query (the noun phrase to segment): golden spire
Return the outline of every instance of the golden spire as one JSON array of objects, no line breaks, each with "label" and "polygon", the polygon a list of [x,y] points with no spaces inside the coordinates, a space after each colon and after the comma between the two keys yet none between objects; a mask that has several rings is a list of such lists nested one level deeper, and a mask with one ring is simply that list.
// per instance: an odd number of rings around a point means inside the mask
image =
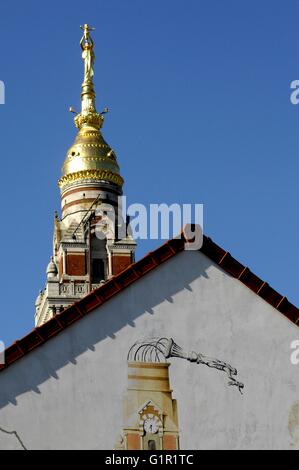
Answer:
[{"label": "golden spire", "polygon": [[[80,180],[91,179],[98,181],[107,181],[121,188],[123,184],[123,180],[119,173],[119,167],[116,160],[116,155],[109,145],[104,140],[100,131],[104,120],[104,114],[108,111],[106,107],[101,114],[96,111],[95,99],[96,97],[93,80],[95,56],[93,39],[89,33],[95,29],[86,24],[80,27],[83,31],[83,35],[80,41],[80,45],[82,52],[82,57],[84,64],[84,80],[82,84],[81,101],[81,112],[77,114],[74,119],[75,125],[79,130],[74,143],[68,151],[66,159],[62,168],[62,177],[59,181],[59,186],[62,188],[72,182]],[[69,108],[71,112],[74,112],[73,108]]]},{"label": "golden spire", "polygon": [[83,31],[83,35],[80,41],[80,46],[82,50],[82,58],[84,62],[84,80],[82,84],[81,103],[81,113],[76,115],[75,122],[76,127],[80,129],[85,124],[90,124],[98,128],[102,126],[104,117],[96,111],[95,102],[96,95],[94,89],[94,83],[93,83],[95,55],[94,50],[94,43],[90,34],[90,32],[95,30],[95,28],[91,28],[87,23],[80,27]]}]

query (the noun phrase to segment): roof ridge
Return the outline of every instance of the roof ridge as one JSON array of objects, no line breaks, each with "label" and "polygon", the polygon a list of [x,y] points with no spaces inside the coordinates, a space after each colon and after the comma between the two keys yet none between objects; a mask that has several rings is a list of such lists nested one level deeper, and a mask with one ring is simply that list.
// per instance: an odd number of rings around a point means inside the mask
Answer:
[{"label": "roof ridge", "polygon": [[[5,364],[0,365],[0,372],[65,329],[78,320],[92,311],[154,269],[183,250],[187,239],[182,231],[181,237],[168,240],[162,245],[147,254],[141,259],[127,267],[124,271],[113,277],[102,285],[61,312],[42,325],[34,329],[28,334],[8,347],[5,352]],[[220,247],[210,238],[204,235],[202,248],[199,250],[228,274],[238,280],[299,327],[299,309],[271,287],[268,283],[259,278],[249,269],[236,260],[231,254]]]}]

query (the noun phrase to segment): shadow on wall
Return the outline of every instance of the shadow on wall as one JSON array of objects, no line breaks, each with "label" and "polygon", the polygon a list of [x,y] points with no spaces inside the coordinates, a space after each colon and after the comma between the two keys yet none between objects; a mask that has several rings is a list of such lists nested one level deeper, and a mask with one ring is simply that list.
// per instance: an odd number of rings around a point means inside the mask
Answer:
[{"label": "shadow on wall", "polygon": [[[192,291],[191,284],[196,278],[203,277],[208,278],[207,270],[213,264],[207,257],[194,251],[186,251],[179,254],[139,280],[103,305],[95,312],[80,320],[80,326],[76,323],[62,332],[45,344],[0,373],[0,409],[10,403],[16,406],[18,396],[29,391],[33,391],[38,394],[42,393],[38,387],[51,377],[58,379],[57,371],[69,363],[76,364],[76,358],[83,354],[86,350],[95,351],[95,345],[108,337],[115,339],[115,334],[127,325],[135,328],[135,320],[145,313],[154,314],[154,308],[166,300],[173,304],[173,296],[177,293],[184,290]],[[66,334],[73,337],[66,340]]]}]

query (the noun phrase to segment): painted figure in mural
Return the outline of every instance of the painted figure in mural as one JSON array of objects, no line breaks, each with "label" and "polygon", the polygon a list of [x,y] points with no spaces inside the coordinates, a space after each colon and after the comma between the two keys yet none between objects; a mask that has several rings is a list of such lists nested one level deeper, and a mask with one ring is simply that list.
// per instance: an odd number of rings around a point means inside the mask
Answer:
[{"label": "painted figure in mural", "polygon": [[138,341],[132,346],[128,354],[128,361],[153,362],[161,362],[161,358],[166,359],[173,357],[185,359],[193,363],[202,364],[212,368],[226,372],[229,379],[228,385],[237,386],[241,394],[244,387],[244,384],[236,380],[237,370],[229,364],[214,358],[209,357],[193,351],[189,352],[184,351],[181,347],[176,344],[172,338],[154,338]]},{"label": "painted figure in mural", "polygon": [[91,82],[93,77],[94,73],[93,67],[95,59],[95,55],[93,50],[94,46],[94,43],[90,35],[90,31],[95,29],[88,26],[90,25],[84,24],[85,25],[80,27],[83,31],[83,35],[81,39],[80,44],[82,51],[82,58],[84,62],[84,83]]}]

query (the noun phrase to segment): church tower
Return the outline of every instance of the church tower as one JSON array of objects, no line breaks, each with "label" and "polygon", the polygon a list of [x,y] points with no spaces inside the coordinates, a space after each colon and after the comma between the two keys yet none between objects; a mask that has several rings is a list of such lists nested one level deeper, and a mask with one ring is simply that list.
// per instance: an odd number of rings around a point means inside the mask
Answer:
[{"label": "church tower", "polygon": [[42,324],[71,304],[87,294],[111,277],[119,273],[133,262],[136,243],[128,233],[127,219],[121,215],[121,201],[123,182],[115,153],[103,137],[101,131],[107,109],[100,113],[96,110],[94,85],[93,81],[95,56],[94,45],[90,32],[94,29],[84,24],[82,38],[80,43],[84,65],[84,78],[81,95],[81,112],[76,115],[74,120],[78,131],[74,142],[68,151],[62,167],[62,174],[58,183],[61,195],[61,217],[55,212],[54,224],[53,253],[46,272],[47,277],[45,289],[38,295],[36,302],[35,322],[37,326]]}]

